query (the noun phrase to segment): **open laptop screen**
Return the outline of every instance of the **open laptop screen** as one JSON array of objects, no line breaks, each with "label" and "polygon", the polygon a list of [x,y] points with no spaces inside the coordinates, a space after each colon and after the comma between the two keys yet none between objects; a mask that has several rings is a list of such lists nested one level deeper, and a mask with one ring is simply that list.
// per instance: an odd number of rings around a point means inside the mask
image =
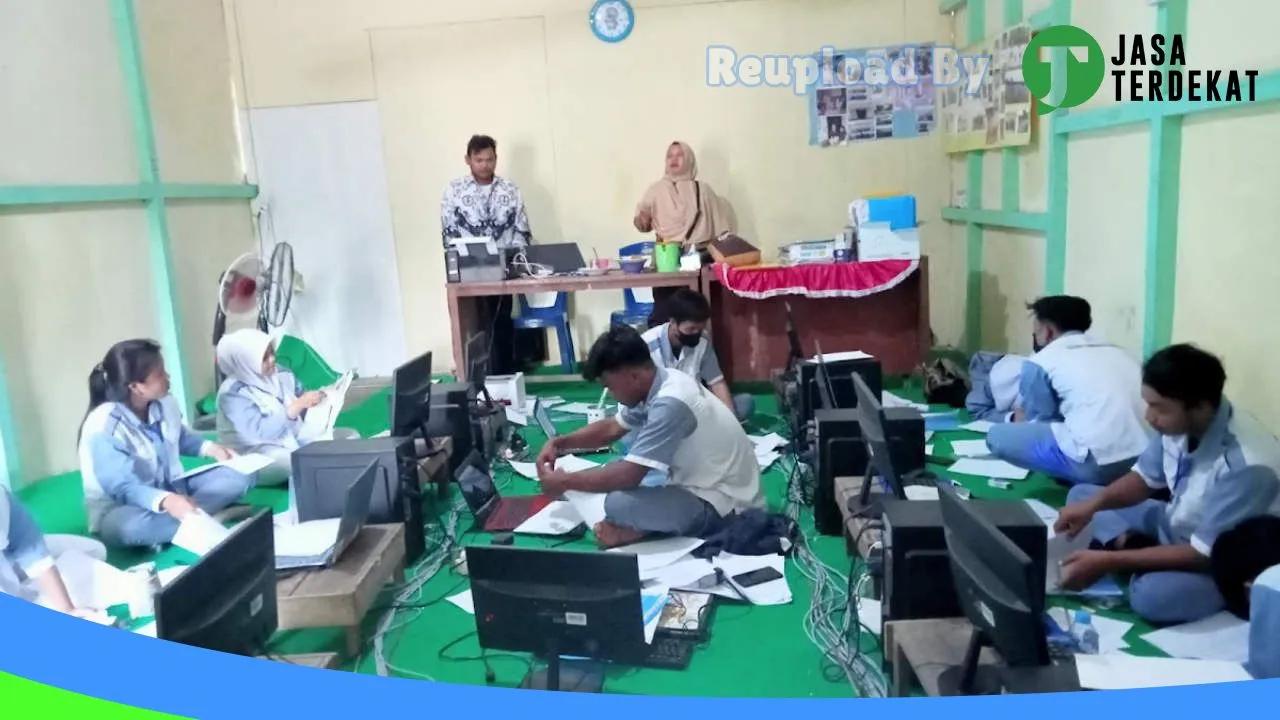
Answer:
[{"label": "open laptop screen", "polygon": [[534,416],[536,421],[548,438],[553,438],[557,436],[557,432],[555,427],[552,423],[545,405],[541,403],[540,399],[535,399]]}]

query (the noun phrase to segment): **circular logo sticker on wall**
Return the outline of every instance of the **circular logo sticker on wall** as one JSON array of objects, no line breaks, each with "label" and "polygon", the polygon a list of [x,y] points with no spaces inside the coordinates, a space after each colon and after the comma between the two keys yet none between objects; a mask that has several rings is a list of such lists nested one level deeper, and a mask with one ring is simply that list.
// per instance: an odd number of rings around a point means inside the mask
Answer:
[{"label": "circular logo sticker on wall", "polygon": [[589,14],[589,22],[593,32],[597,38],[605,42],[616,43],[626,39],[633,30],[635,22],[635,13],[629,1],[625,0],[598,0],[592,8]]}]

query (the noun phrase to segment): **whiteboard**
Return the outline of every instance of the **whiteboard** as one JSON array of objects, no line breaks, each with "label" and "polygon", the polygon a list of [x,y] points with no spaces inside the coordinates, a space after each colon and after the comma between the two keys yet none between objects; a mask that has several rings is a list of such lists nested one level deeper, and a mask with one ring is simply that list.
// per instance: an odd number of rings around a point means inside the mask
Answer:
[{"label": "whiteboard", "polygon": [[295,268],[304,277],[304,292],[295,296],[283,331],[307,341],[338,372],[354,368],[361,376],[388,376],[406,357],[399,279],[379,111],[375,101],[258,109],[250,110],[247,119],[249,164],[260,190],[258,204],[264,259],[277,241],[293,245]]}]

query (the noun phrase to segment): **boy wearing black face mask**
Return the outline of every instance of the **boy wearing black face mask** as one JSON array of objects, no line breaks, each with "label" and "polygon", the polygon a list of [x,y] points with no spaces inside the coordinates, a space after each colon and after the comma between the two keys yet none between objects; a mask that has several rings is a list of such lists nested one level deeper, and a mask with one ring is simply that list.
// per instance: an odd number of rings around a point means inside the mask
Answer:
[{"label": "boy wearing black face mask", "polygon": [[748,419],[754,412],[754,399],[749,395],[731,396],[706,328],[710,315],[709,303],[701,294],[688,288],[681,288],[672,293],[667,302],[669,321],[649,329],[643,336],[656,366],[680,371],[700,381],[719,399],[732,409],[740,421]]}]

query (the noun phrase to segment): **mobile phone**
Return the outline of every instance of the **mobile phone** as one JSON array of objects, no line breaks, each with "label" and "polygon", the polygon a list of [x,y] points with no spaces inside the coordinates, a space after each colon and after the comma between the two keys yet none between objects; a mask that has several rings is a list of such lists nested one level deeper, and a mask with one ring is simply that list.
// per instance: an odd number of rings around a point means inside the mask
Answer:
[{"label": "mobile phone", "polygon": [[740,574],[732,577],[733,582],[743,588],[747,588],[773,581],[783,579],[784,575],[772,567],[766,567]]}]

